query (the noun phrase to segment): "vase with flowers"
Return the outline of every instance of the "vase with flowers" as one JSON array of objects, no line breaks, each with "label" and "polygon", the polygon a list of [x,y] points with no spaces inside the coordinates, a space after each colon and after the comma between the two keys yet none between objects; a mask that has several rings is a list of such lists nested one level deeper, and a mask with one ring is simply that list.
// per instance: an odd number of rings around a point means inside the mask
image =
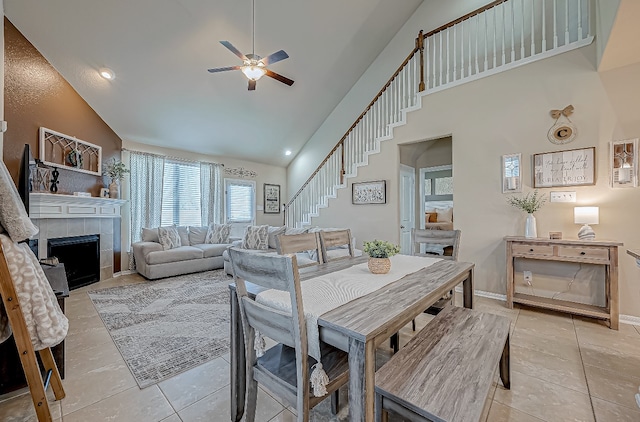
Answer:
[{"label": "vase with flowers", "polygon": [[368,267],[371,273],[376,274],[385,274],[389,272],[391,267],[390,257],[400,252],[399,246],[383,240],[374,240],[372,241],[365,241],[363,246],[363,251],[369,255]]},{"label": "vase with flowers", "polygon": [[111,178],[111,182],[109,185],[109,197],[111,198],[118,199],[120,195],[119,183],[125,176],[125,175],[131,171],[125,167],[125,164],[120,161],[118,161],[114,158],[105,163],[103,169],[105,174]]},{"label": "vase with flowers", "polygon": [[546,197],[540,195],[537,190],[536,190],[522,197],[511,196],[506,200],[509,204],[528,213],[525,226],[525,238],[537,238],[537,233],[536,220],[533,214],[541,208],[546,201]]}]

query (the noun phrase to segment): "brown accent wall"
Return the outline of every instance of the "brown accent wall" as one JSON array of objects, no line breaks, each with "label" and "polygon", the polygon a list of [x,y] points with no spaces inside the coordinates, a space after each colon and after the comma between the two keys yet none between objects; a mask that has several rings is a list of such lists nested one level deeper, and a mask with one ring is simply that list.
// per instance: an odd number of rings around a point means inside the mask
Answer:
[{"label": "brown accent wall", "polygon": [[[113,157],[120,158],[122,141],[112,130],[38,51],[17,29],[6,17],[4,23],[5,51],[5,119],[8,123],[8,129],[4,136],[4,161],[15,181],[18,176],[20,161],[24,145],[28,142],[34,156],[39,158],[39,127],[45,127],[101,146],[103,162]],[[84,174],[60,168],[59,193],[71,193],[75,191],[89,192],[94,196],[99,196],[100,189],[106,181],[101,177]]]}]

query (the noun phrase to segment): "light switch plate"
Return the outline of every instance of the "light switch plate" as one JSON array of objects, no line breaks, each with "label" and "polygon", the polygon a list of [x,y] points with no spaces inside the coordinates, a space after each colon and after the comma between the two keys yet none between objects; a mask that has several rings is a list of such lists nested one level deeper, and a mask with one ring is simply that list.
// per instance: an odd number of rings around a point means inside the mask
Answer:
[{"label": "light switch plate", "polygon": [[550,202],[562,202],[567,203],[576,202],[576,192],[562,191],[555,191],[550,192]]}]

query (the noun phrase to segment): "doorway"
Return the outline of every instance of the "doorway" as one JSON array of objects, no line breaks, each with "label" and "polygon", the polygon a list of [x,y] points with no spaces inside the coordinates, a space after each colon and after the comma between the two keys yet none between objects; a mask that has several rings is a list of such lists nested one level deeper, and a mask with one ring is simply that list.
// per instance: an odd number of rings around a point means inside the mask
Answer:
[{"label": "doorway", "polygon": [[399,193],[400,211],[399,226],[401,254],[411,254],[411,246],[410,233],[412,227],[421,229],[434,227],[428,224],[426,211],[430,211],[449,208],[453,208],[453,179],[452,136],[399,145],[400,168],[399,181]]}]

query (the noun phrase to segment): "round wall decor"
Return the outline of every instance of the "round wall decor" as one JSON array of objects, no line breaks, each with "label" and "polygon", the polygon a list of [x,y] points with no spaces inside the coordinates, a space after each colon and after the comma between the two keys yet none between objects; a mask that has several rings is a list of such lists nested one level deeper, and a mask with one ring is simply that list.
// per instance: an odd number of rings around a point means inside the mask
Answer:
[{"label": "round wall decor", "polygon": [[553,125],[549,130],[547,136],[550,142],[557,144],[565,144],[570,142],[574,140],[577,134],[577,128],[570,122],[558,122]]},{"label": "round wall decor", "polygon": [[[574,107],[570,105],[561,110],[550,110],[550,116],[556,120],[549,130],[547,136],[549,141],[555,144],[559,144],[559,145],[568,143],[574,140],[577,135],[577,128],[568,117],[573,113]],[[559,121],[563,119],[567,121]]]}]

